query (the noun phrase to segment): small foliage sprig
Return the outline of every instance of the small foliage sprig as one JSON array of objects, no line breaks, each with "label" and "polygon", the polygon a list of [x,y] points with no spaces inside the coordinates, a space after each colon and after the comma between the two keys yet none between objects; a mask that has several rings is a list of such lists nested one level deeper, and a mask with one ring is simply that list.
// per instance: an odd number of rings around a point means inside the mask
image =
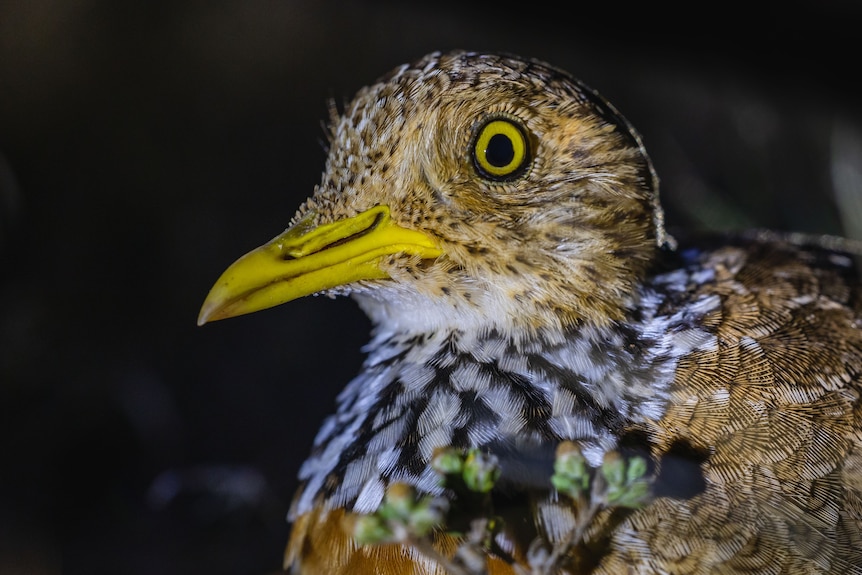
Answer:
[{"label": "small foliage sprig", "polygon": [[606,452],[598,469],[590,467],[579,446],[573,441],[564,441],[558,446],[551,483],[557,492],[573,501],[576,511],[575,525],[568,536],[556,544],[549,552],[540,545],[533,545],[528,553],[528,560],[533,574],[553,574],[570,551],[584,540],[585,533],[601,510],[605,508],[618,508],[637,509],[646,504],[650,497],[651,478],[647,476],[648,467],[645,458],[638,456],[626,458],[614,451]]},{"label": "small foliage sprig", "polygon": [[[374,513],[358,516],[352,524],[352,535],[359,544],[399,543],[410,545],[438,563],[453,575],[478,575],[486,572],[486,561],[496,529],[489,495],[499,478],[500,470],[496,457],[477,449],[464,451],[449,447],[436,452],[430,464],[440,476],[441,486],[452,491],[455,498],[428,495],[419,496],[414,488],[404,483],[393,483],[388,486],[381,504]],[[433,531],[447,531],[447,517],[454,499],[470,499],[470,507],[477,510],[476,517],[470,518],[468,531],[452,559],[440,554],[433,544]]]},{"label": "small foliage sprig", "polygon": [[650,480],[645,476],[648,469],[646,460],[638,455],[627,459],[615,451],[607,452],[597,473],[588,464],[578,445],[571,441],[565,441],[558,446],[551,483],[558,492],[576,500],[588,495],[592,501],[603,507],[614,507],[637,508],[645,504],[649,497]]},{"label": "small foliage sprig", "polygon": [[[411,546],[442,566],[453,575],[484,575],[487,571],[487,559],[490,554],[502,555],[493,538],[502,528],[502,521],[494,515],[491,494],[500,476],[500,466],[495,456],[478,449],[463,450],[448,447],[436,451],[430,465],[440,476],[440,484],[449,492],[447,496],[418,495],[414,488],[404,483],[393,483],[387,489],[381,504],[374,513],[357,516],[352,525],[353,536],[359,544],[399,543]],[[601,509],[612,507],[636,509],[649,502],[651,481],[646,460],[638,456],[626,458],[616,452],[607,452],[600,466],[596,468],[590,466],[577,443],[565,440],[558,447],[550,483],[553,489],[563,497],[571,499],[576,511],[575,525],[570,534],[548,550],[540,540],[534,541],[527,553],[528,569],[520,565],[512,564],[517,575],[549,575],[556,572],[571,550],[583,541],[586,532]],[[438,552],[433,543],[434,532],[445,532],[464,537],[454,556],[450,559]],[[459,510],[468,509],[470,513],[466,532],[460,533],[449,523],[456,503]]]}]

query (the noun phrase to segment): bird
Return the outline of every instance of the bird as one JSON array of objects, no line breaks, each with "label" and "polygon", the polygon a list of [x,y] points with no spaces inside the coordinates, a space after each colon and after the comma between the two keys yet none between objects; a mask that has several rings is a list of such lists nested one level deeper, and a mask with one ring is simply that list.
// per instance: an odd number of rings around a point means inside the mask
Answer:
[{"label": "bird", "polygon": [[[331,104],[326,161],[321,180],[282,234],[237,260],[217,280],[200,310],[199,325],[264,309],[312,294],[352,297],[371,320],[373,329],[363,366],[338,396],[334,413],[324,421],[298,474],[301,485],[288,512],[292,528],[283,566],[292,573],[363,574],[525,573],[760,574],[862,573],[862,299],[853,242],[836,238],[755,230],[704,235],[667,233],[659,194],[659,180],[640,134],[611,103],[570,73],[542,61],[509,54],[456,51],[432,53],[396,68],[360,90],[341,110]],[[457,553],[469,543],[468,529],[436,528],[425,538],[362,544],[348,528],[352,518],[371,515],[406,486],[416,498],[452,504],[456,491],[442,482],[433,461],[446,448],[493,457],[499,476],[490,493],[500,517],[472,572]],[[584,498],[565,497],[549,481],[562,444],[576,451],[592,477],[617,455],[647,462],[651,496],[625,510],[606,505],[584,516]]]}]

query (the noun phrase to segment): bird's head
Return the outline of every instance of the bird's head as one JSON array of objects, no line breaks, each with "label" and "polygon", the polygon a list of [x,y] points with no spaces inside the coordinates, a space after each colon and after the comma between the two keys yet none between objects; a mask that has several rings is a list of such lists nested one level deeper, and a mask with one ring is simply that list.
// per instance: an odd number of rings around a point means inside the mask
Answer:
[{"label": "bird's head", "polygon": [[313,293],[354,294],[375,322],[425,329],[476,324],[487,329],[565,327],[583,322],[600,323],[621,319],[633,302],[637,285],[664,238],[655,174],[637,133],[608,102],[565,73],[542,63],[503,56],[460,53],[431,54],[415,64],[399,67],[375,84],[361,90],[331,126],[329,154],[322,180],[283,234],[238,260],[218,280],[201,309],[200,323],[256,311]]}]

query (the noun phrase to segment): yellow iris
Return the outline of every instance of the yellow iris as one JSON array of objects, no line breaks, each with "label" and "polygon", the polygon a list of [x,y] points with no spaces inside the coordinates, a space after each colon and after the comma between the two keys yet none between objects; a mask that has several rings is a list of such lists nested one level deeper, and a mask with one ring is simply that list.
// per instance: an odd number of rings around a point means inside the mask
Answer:
[{"label": "yellow iris", "polygon": [[474,162],[481,175],[493,179],[509,179],[519,174],[526,165],[529,158],[529,146],[527,138],[522,128],[511,120],[505,119],[495,119],[481,127],[474,144]]}]

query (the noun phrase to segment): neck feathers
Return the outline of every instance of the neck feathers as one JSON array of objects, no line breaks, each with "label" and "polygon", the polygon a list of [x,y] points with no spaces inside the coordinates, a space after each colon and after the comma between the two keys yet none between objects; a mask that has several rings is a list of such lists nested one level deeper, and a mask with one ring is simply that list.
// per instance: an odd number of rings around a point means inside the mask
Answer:
[{"label": "neck feathers", "polygon": [[[607,450],[615,448],[620,434],[628,428],[662,416],[679,358],[691,351],[716,345],[713,333],[701,326],[701,319],[720,304],[716,295],[684,302],[691,275],[683,270],[657,277],[641,295],[639,308],[630,320],[601,327],[582,326],[564,333],[545,333],[526,341],[491,330],[453,330],[422,333],[391,331],[380,325],[362,371],[339,396],[337,413],[326,420],[316,439],[313,453],[299,472],[304,485],[293,506],[293,518],[309,510],[319,496],[329,505],[367,513],[378,506],[388,481],[405,481],[428,493],[440,492],[436,476],[428,465],[434,451],[443,446],[478,447],[509,452],[531,446],[552,446],[565,439],[581,441],[587,457],[597,464]],[[672,314],[661,311],[669,300],[674,301]]]}]

